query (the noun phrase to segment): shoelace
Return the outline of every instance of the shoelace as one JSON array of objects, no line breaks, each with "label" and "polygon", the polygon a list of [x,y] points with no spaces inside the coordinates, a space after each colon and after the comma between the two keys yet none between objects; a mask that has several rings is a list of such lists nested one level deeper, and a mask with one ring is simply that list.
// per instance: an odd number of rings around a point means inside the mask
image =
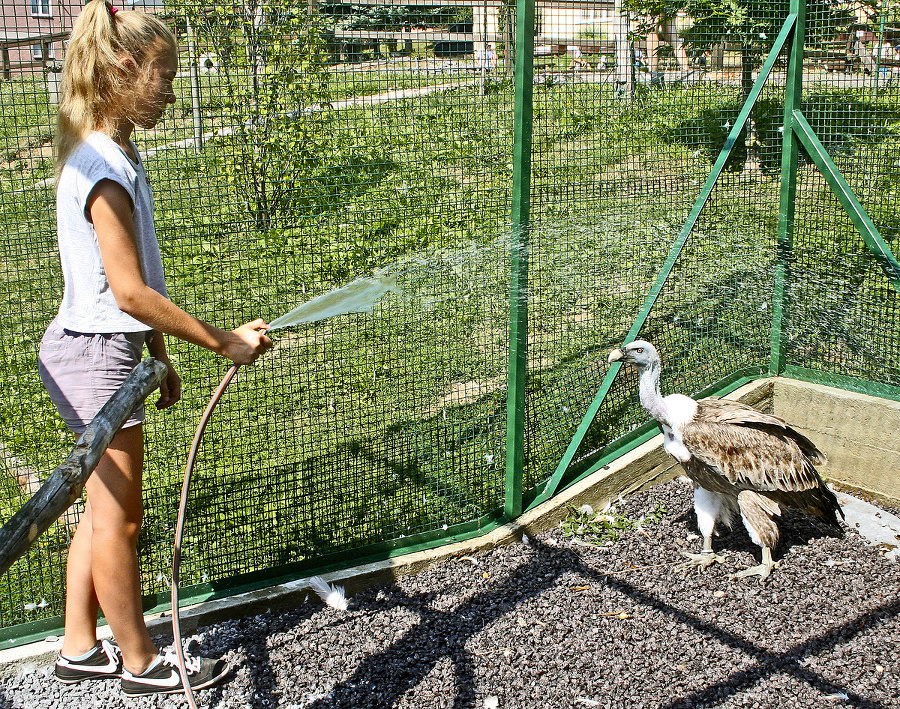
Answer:
[{"label": "shoelace", "polygon": [[120,662],[122,659],[121,649],[117,645],[105,639],[101,641],[101,649],[107,656],[111,657]]},{"label": "shoelace", "polygon": [[[190,656],[185,652],[185,668],[188,674],[194,674],[200,670],[202,658]],[[179,666],[176,650],[167,650],[163,657],[163,663],[168,665],[178,670]]]}]

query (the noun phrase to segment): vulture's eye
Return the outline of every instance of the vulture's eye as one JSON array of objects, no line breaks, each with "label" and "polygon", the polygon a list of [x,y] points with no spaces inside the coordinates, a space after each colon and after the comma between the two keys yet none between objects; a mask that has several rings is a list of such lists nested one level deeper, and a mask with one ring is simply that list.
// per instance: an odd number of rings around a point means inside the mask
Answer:
[{"label": "vulture's eye", "polygon": [[636,352],[640,354],[641,353],[643,353],[644,349],[642,348],[636,348],[635,351]]}]

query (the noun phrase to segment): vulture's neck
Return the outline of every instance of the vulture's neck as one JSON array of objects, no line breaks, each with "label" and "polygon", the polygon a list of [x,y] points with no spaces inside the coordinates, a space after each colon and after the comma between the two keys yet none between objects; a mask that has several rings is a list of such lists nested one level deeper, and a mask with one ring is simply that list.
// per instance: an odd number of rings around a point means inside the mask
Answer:
[{"label": "vulture's neck", "polygon": [[660,390],[660,377],[661,363],[657,359],[641,372],[639,382],[639,394],[641,404],[651,417],[660,423],[669,426],[668,410]]}]

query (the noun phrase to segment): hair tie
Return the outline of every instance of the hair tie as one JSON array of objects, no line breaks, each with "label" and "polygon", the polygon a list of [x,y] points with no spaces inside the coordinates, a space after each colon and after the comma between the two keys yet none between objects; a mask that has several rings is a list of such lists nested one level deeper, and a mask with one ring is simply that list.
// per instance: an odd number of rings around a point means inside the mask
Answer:
[{"label": "hair tie", "polygon": [[110,5],[109,8],[109,12],[111,16],[114,16],[119,10],[119,9],[115,7]]}]

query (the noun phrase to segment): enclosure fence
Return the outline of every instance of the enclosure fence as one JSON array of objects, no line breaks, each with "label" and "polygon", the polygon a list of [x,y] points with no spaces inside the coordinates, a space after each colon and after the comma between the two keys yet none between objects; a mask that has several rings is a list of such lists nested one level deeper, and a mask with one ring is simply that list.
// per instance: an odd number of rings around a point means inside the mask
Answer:
[{"label": "enclosure fence", "polygon": [[[273,333],[277,346],[251,367],[242,367],[209,425],[195,470],[181,569],[182,597],[194,602],[479,535],[543,501],[652,436],[631,375],[606,364],[608,350],[638,336],[655,343],[665,359],[664,393],[723,394],[755,378],[781,374],[900,401],[900,269],[897,265],[900,179],[900,13],[897,2],[694,1],[662,17],[647,0],[587,0],[301,3],[249,1],[224,7],[195,2],[137,4],[169,21],[181,43],[176,107],[155,129],[135,135],[155,193],[157,225],[171,298],[194,315],[228,329],[257,316],[269,320],[358,276],[396,277],[398,287],[371,310]],[[5,521],[28,499],[74,444],[37,377],[37,348],[58,307],[63,287],[56,242],[52,148],[64,41],[81,3],[2,2],[0,105],[0,217],[7,233],[0,248],[0,508]],[[179,406],[159,412],[148,401],[145,517],[139,547],[146,610],[165,609],[181,475],[196,422],[228,365],[212,353],[169,339],[170,356],[185,385]],[[0,579],[0,638],[7,646],[57,633],[61,625],[66,550],[82,506],[79,502]]]}]

